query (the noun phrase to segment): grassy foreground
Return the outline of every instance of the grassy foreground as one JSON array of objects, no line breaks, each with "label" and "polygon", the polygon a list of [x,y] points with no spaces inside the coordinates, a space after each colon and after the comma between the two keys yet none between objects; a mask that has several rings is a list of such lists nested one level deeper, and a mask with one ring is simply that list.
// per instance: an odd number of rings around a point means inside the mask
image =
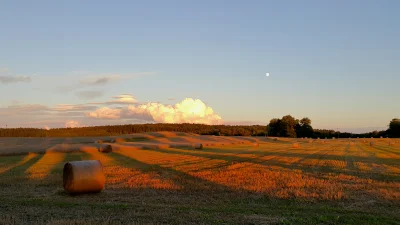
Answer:
[{"label": "grassy foreground", "polygon": [[[400,144],[387,145],[388,140],[375,140],[375,145],[370,146],[369,142],[342,140],[317,141],[312,143],[304,139],[281,139],[277,141],[260,138],[258,147],[249,144],[208,146],[201,150],[182,147],[178,148],[132,149],[129,142],[112,144],[120,147],[118,151],[106,154],[101,153],[89,148],[79,152],[66,153],[48,152],[44,154],[34,153],[19,155],[0,156],[0,224],[400,224]],[[104,165],[107,179],[106,189],[100,193],[71,196],[65,193],[62,187],[62,169],[65,161],[97,159]],[[166,143],[176,141],[177,137],[152,137],[151,142]],[[200,137],[185,136],[185,141],[192,142],[201,141]],[[300,148],[293,148],[293,142],[300,143]]]}]

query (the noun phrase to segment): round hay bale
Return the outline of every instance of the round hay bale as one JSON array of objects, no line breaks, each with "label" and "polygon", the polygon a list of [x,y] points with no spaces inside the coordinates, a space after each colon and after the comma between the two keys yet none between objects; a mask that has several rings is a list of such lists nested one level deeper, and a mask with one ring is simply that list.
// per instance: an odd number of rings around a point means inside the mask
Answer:
[{"label": "round hay bale", "polygon": [[276,138],[273,138],[273,141],[278,141],[280,139]]},{"label": "round hay bale", "polygon": [[374,146],[374,142],[370,142],[370,146]]},{"label": "round hay bale", "polygon": [[98,147],[98,151],[103,153],[107,153],[112,152],[112,146],[110,145],[101,145]]},{"label": "round hay bale", "polygon": [[294,148],[300,148],[300,144],[298,143],[293,143],[292,146]]},{"label": "round hay bale", "polygon": [[259,144],[260,143],[256,142],[252,144],[254,145],[252,146],[259,147]]},{"label": "round hay bale", "polygon": [[312,143],[314,141],[312,140],[308,140],[308,143]]},{"label": "round hay bale", "polygon": [[66,191],[72,194],[87,193],[95,193],[99,192],[104,189],[105,183],[105,176],[103,170],[103,166],[100,161],[96,160],[89,160],[85,161],[74,161],[68,162],[64,165],[63,174],[63,186]]},{"label": "round hay bale", "polygon": [[198,144],[195,144],[194,148],[195,146],[195,149],[202,149],[203,147],[204,146],[200,143],[196,143]]}]

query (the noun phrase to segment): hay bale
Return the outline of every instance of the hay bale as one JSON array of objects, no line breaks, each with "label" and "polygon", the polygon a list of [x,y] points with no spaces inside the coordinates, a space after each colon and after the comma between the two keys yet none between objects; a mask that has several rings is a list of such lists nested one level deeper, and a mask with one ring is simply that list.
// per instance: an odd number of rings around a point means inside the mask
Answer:
[{"label": "hay bale", "polygon": [[294,148],[300,148],[300,144],[298,143],[293,143],[292,146]]},{"label": "hay bale", "polygon": [[89,160],[85,161],[74,161],[68,162],[64,165],[63,174],[63,186],[66,191],[72,194],[87,193],[95,193],[99,192],[104,189],[105,181],[105,176],[103,170],[103,166],[100,161],[96,160]]},{"label": "hay bale", "polygon": [[256,142],[252,144],[254,145],[252,146],[259,147],[259,144],[260,143]]},{"label": "hay bale", "polygon": [[314,141],[312,140],[308,140],[308,143],[312,143]]},{"label": "hay bale", "polygon": [[370,146],[374,146],[374,142],[370,142]]},{"label": "hay bale", "polygon": [[276,138],[273,138],[273,141],[278,141],[280,139]]},{"label": "hay bale", "polygon": [[112,152],[112,146],[110,145],[100,145],[98,148],[98,152],[107,153]]},{"label": "hay bale", "polygon": [[203,147],[204,146],[200,143],[196,143],[198,144],[195,144],[194,148],[197,149],[202,149]]},{"label": "hay bale", "polygon": [[104,143],[106,143],[102,140],[99,140],[95,141],[95,143],[100,143],[98,144]]}]

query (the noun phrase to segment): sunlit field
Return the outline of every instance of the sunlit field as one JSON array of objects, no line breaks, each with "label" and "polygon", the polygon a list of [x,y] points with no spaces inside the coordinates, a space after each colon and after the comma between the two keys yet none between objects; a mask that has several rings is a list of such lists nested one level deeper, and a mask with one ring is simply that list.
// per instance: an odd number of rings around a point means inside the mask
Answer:
[{"label": "sunlit field", "polygon": [[[160,132],[119,137],[99,138],[0,138],[0,224],[400,224],[400,141],[395,139],[352,139],[320,140],[253,137],[227,137],[201,136],[182,133]],[[70,196],[64,191],[62,185],[62,170],[66,161],[96,159],[102,162],[106,176],[106,187],[101,193]],[[112,143],[113,153],[99,153],[93,143],[101,139]],[[203,143],[203,149],[192,148],[193,143]],[[292,143],[299,143],[298,148]]]}]

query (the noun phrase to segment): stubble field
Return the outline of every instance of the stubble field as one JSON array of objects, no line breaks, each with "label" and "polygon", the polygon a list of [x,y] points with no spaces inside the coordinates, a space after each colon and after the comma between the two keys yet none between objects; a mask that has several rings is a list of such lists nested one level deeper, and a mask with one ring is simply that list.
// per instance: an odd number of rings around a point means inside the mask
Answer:
[{"label": "stubble field", "polygon": [[[183,133],[160,132],[133,135],[116,138],[0,138],[0,224],[224,224],[400,224],[400,141],[393,139],[354,139],[322,140],[294,139],[255,137],[227,137],[201,136]],[[96,159],[102,162],[106,176],[106,187],[101,193],[70,196],[64,191],[62,185],[62,172],[64,164],[69,161]],[[100,140],[107,142],[113,139],[117,142],[112,144],[113,153],[99,153],[94,142]],[[200,150],[192,147],[193,143],[203,143],[204,148]],[[292,143],[299,143],[298,148]]]}]

